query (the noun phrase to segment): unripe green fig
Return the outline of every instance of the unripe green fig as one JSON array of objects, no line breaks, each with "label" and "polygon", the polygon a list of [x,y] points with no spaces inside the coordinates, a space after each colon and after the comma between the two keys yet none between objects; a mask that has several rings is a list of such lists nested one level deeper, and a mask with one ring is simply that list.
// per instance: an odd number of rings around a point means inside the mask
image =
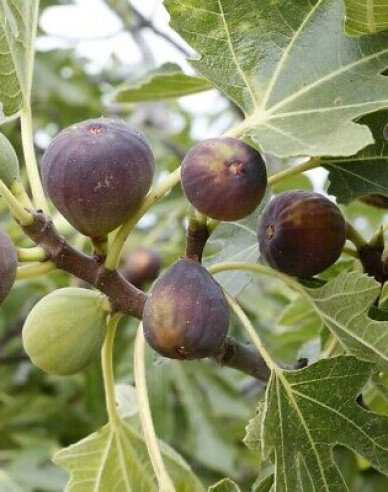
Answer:
[{"label": "unripe green fig", "polygon": [[188,200],[197,210],[213,219],[227,221],[239,220],[253,212],[259,204],[264,196],[267,184],[267,177],[265,164],[259,152],[241,140],[225,137],[208,139],[195,145],[186,155],[182,164],[181,179],[184,192]]},{"label": "unripe green fig", "polygon": [[279,194],[267,205],[260,218],[258,228],[258,238],[261,254],[266,262],[274,268],[289,275],[300,277],[310,277],[323,271],[334,263],[340,255],[346,240],[346,223],[339,208],[333,203],[321,194],[300,190],[296,190]]},{"label": "unripe green fig", "polygon": [[141,290],[146,282],[155,280],[159,274],[161,266],[161,258],[159,254],[147,248],[139,248],[134,250],[126,257],[123,275],[128,281]]},{"label": "unripe green fig", "polygon": [[17,267],[18,262],[16,249],[13,243],[9,237],[4,230],[0,226],[0,304],[1,304],[11,289],[14,283],[16,277]]},{"label": "unripe green fig", "polygon": [[11,187],[14,181],[19,180],[20,176],[20,171],[18,159],[15,151],[13,147],[7,138],[0,132],[0,180],[2,180],[7,187]]},{"label": "unripe green fig", "polygon": [[63,288],[52,292],[40,300],[33,308],[27,317],[22,332],[22,336],[24,348],[34,365],[50,374],[63,375],[75,374],[86,367],[98,357],[104,341],[106,331],[107,303],[106,297],[96,291],[79,288]]},{"label": "unripe green fig", "polygon": [[111,119],[100,118],[87,120],[61,131],[50,144],[42,158],[42,177],[45,190],[55,206],[78,231],[92,238],[102,238],[123,223],[132,213],[149,190],[154,175],[154,156],[144,136],[122,121]]},{"label": "unripe green fig", "polygon": [[194,260],[186,258],[177,261],[157,280],[145,304],[143,319],[144,334],[147,341],[159,354],[172,359],[195,359],[207,357],[215,354],[222,346],[227,335],[229,322],[229,312],[227,302],[220,286],[200,263]]}]

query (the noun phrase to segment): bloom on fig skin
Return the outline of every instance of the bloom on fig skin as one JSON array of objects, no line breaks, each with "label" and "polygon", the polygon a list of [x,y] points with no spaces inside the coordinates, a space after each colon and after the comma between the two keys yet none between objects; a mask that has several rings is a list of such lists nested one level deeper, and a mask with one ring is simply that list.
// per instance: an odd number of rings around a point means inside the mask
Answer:
[{"label": "bloom on fig skin", "polygon": [[220,286],[200,263],[193,259],[185,258],[177,261],[157,280],[146,302],[144,309],[143,322],[144,334],[147,341],[158,353],[166,357],[176,359],[194,359],[207,357],[216,354],[221,348],[227,335],[229,322],[229,311],[227,302]]},{"label": "bloom on fig skin", "polygon": [[260,218],[258,226],[258,238],[261,254],[266,262],[273,268],[289,275],[300,277],[310,277],[323,271],[330,266],[339,258],[346,240],[346,223],[339,208],[333,203],[321,194],[300,190],[296,190],[279,194],[267,205]]},{"label": "bloom on fig skin", "polygon": [[227,221],[239,220],[253,212],[259,204],[264,196],[267,184],[266,168],[260,153],[243,141],[235,138],[224,137],[208,139],[197,144],[188,152],[183,161],[181,175],[182,186],[187,199],[197,210],[213,219]]},{"label": "bloom on fig skin", "polygon": [[78,231],[92,238],[100,238],[105,236],[124,222],[131,214],[149,190],[154,174],[154,157],[145,137],[124,122],[119,120],[100,118],[85,121],[63,130],[56,136],[47,149],[42,160],[42,177],[45,190],[55,206]]},{"label": "bloom on fig skin", "polygon": [[17,265],[18,262],[16,248],[6,232],[0,227],[0,305],[8,294],[12,287],[16,279]]}]

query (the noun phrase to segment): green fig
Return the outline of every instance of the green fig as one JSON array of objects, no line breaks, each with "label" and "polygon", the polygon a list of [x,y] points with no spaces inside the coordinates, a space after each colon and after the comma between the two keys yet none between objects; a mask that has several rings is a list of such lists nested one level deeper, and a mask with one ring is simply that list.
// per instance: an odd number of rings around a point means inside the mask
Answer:
[{"label": "green fig", "polygon": [[11,187],[14,181],[19,180],[20,176],[20,172],[18,158],[15,151],[13,147],[9,141],[4,135],[0,133],[0,180],[2,180],[7,187]]},{"label": "green fig", "polygon": [[79,288],[62,288],[47,295],[36,304],[28,315],[23,328],[22,335],[24,348],[34,365],[50,374],[63,375],[75,374],[86,367],[98,357],[104,341],[106,330],[106,297],[96,291]]},{"label": "green fig", "polygon": [[17,265],[17,254],[16,249],[14,245],[9,237],[4,230],[0,226],[0,305],[9,292],[12,287],[16,277]]}]

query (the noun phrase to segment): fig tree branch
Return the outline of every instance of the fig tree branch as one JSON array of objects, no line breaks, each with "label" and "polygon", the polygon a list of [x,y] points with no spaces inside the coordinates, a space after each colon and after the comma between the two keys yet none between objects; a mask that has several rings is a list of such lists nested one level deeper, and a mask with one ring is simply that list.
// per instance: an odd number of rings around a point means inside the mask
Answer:
[{"label": "fig tree branch", "polygon": [[[36,244],[44,249],[51,263],[57,267],[69,273],[93,286],[105,294],[109,299],[114,310],[141,319],[143,314],[143,309],[148,295],[135,287],[126,280],[115,270],[107,270],[99,258],[86,255],[72,247],[56,230],[51,219],[40,212],[33,212],[33,223],[22,227],[24,231]],[[229,336],[224,346],[212,359],[219,364],[237,369],[258,379],[266,381],[269,376],[269,370],[259,352],[252,346],[246,345]]]}]

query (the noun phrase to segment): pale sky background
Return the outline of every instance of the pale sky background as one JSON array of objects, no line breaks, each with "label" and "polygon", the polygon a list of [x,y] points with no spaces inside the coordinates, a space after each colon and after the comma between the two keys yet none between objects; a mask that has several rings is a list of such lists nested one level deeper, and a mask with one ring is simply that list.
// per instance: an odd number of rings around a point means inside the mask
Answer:
[{"label": "pale sky background", "polygon": [[[89,60],[88,69],[92,71],[97,71],[108,64],[112,53],[126,67],[141,61],[141,56],[136,45],[128,33],[119,32],[122,25],[120,20],[105,4],[102,0],[76,0],[75,5],[63,6],[56,6],[46,9],[40,20],[40,27],[48,34],[37,39],[37,48],[43,51],[53,49],[62,49],[74,47],[81,56]],[[205,116],[210,113],[221,114],[227,103],[216,91],[210,91],[197,95],[180,98],[180,104],[195,115],[195,123],[193,127],[193,136],[196,140],[221,135],[226,129],[229,122],[220,120],[217,125],[210,128],[205,123]],[[133,6],[159,29],[167,33],[177,41],[188,48],[182,40],[168,27],[169,16],[163,6],[162,0],[130,0]],[[154,34],[151,30],[146,30],[147,40],[157,63],[176,62],[186,71],[191,71],[191,67],[180,52],[160,37]],[[321,191],[327,172],[321,168],[306,173],[312,177],[317,191]]]}]

